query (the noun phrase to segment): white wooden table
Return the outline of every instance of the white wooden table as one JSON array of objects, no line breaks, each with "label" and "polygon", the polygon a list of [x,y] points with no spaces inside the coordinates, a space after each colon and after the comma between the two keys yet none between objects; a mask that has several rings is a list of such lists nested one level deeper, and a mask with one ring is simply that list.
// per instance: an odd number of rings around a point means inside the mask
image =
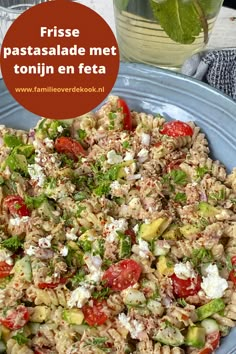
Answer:
[{"label": "white wooden table", "polygon": [[[220,13],[212,33],[208,46],[210,48],[232,47],[236,47],[236,10],[229,9],[223,7]],[[100,14],[106,21],[110,26],[115,33],[115,27],[113,11],[113,0],[79,0],[78,2],[82,3],[85,5],[90,7]]]}]

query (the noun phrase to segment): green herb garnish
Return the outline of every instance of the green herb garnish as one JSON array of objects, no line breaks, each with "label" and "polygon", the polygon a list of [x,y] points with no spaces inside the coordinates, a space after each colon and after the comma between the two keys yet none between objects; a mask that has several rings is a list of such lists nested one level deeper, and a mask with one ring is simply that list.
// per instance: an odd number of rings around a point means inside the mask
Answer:
[{"label": "green herb garnish", "polygon": [[129,149],[130,147],[130,143],[128,141],[124,141],[122,144],[122,147],[125,149]]},{"label": "green herb garnish", "polygon": [[175,196],[174,199],[174,201],[184,203],[186,202],[187,198],[185,193],[178,192]]},{"label": "green herb garnish", "polygon": [[22,145],[23,145],[23,143],[22,139],[14,135],[10,134],[5,134],[3,138],[3,140],[6,146],[12,148]]},{"label": "green herb garnish", "polygon": [[111,112],[108,114],[109,122],[109,130],[114,130],[115,126],[115,120],[117,117],[116,113]]},{"label": "green herb garnish", "polygon": [[18,249],[22,247],[23,243],[22,242],[18,237],[19,236],[13,236],[1,242],[1,246],[5,247],[5,248],[9,249],[14,252],[18,250]]},{"label": "green herb garnish", "polygon": [[30,209],[36,209],[40,207],[43,202],[47,200],[47,197],[43,194],[38,195],[40,196],[32,196],[26,195],[24,196],[24,200],[26,204],[26,206]]},{"label": "green herb garnish", "polygon": [[196,177],[202,179],[203,176],[208,172],[209,172],[209,169],[206,167],[197,167],[196,170]]},{"label": "green herb garnish", "polygon": [[11,337],[16,340],[19,345],[23,345],[27,343],[29,339],[22,333],[24,332],[16,332],[18,333]]}]

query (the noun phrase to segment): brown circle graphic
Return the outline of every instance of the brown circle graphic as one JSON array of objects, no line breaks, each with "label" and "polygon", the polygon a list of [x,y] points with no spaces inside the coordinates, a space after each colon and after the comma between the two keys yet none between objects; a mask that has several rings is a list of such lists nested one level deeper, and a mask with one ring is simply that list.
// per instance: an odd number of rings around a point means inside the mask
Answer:
[{"label": "brown circle graphic", "polygon": [[24,107],[35,114],[50,118],[59,119],[73,118],[88,112],[93,109],[104,100],[111,90],[117,78],[119,67],[119,55],[117,42],[112,31],[106,22],[95,12],[86,6],[75,2],[58,0],[43,3],[35,6],[25,12],[12,24],[5,37],[1,50],[1,69],[5,83],[13,97]]}]

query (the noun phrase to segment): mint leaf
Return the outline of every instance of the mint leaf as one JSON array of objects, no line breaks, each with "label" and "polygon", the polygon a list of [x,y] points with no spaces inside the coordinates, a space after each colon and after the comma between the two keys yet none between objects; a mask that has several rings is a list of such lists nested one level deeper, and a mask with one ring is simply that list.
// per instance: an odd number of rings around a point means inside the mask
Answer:
[{"label": "mint leaf", "polygon": [[[200,33],[202,29],[203,25],[199,13],[199,5],[199,1],[195,0],[193,1],[171,0],[167,0],[159,2],[151,0],[151,6],[153,13],[155,19],[159,22],[161,26],[167,34],[173,41],[183,44],[190,44],[194,42],[196,38]],[[198,9],[196,9],[196,3],[197,3]]]}]

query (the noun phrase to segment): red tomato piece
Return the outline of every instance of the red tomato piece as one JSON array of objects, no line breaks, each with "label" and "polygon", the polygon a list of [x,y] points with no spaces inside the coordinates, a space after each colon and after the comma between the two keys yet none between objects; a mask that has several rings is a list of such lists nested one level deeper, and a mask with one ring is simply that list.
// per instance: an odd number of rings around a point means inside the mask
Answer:
[{"label": "red tomato piece", "polygon": [[200,350],[199,354],[212,354],[213,352],[213,350],[209,348],[205,348],[201,350]]},{"label": "red tomato piece", "polygon": [[208,335],[207,334],[206,341],[206,346],[201,350],[199,354],[212,354],[215,349],[219,346],[220,338],[220,332],[218,331],[216,331],[212,333]]},{"label": "red tomato piece", "polygon": [[137,283],[140,277],[142,270],[140,265],[135,261],[131,259],[126,259],[114,264],[104,272],[103,279],[104,280],[106,281],[106,285],[112,289],[114,291],[121,291]]},{"label": "red tomato piece", "polygon": [[229,280],[233,282],[235,285],[236,283],[236,256],[234,256],[231,258],[231,262],[232,264],[234,269],[231,270],[229,274]]},{"label": "red tomato piece", "polygon": [[136,242],[136,237],[135,232],[131,229],[129,229],[125,231],[125,235],[126,235],[130,236],[132,244],[135,244]]},{"label": "red tomato piece", "polygon": [[123,113],[124,117],[124,121],[123,124],[124,130],[132,131],[132,119],[130,111],[128,106],[125,100],[121,99],[118,99],[117,104],[118,109],[121,109]]},{"label": "red tomato piece", "polygon": [[208,343],[213,347],[211,348],[215,349],[219,346],[220,338],[220,332],[218,331],[216,331],[207,335],[207,343]]},{"label": "red tomato piece", "polygon": [[59,278],[61,279],[56,282],[50,283],[42,282],[38,283],[38,288],[41,289],[53,289],[62,284],[65,284],[67,280],[67,278]]},{"label": "red tomato piece", "polygon": [[101,325],[106,322],[108,318],[105,312],[104,313],[104,309],[106,306],[106,300],[100,301],[93,299],[93,305],[91,306],[87,304],[82,307],[82,313],[83,311],[85,321],[91,326]]},{"label": "red tomato piece", "polygon": [[201,278],[199,275],[195,278],[182,279],[178,278],[174,273],[171,277],[173,284],[173,289],[175,296],[176,296],[180,298],[185,298],[189,296],[192,296],[198,293],[198,292],[201,288]]},{"label": "red tomato piece", "polygon": [[68,137],[60,137],[56,139],[54,147],[58,153],[62,153],[66,155],[70,158],[76,161],[78,160],[78,156],[86,156],[86,152],[80,143],[73,139]]},{"label": "red tomato piece", "polygon": [[160,132],[161,134],[166,135],[173,137],[188,136],[192,136],[193,134],[193,129],[187,124],[183,122],[176,120],[177,121],[166,122],[163,127],[163,128]]},{"label": "red tomato piece", "polygon": [[8,209],[11,215],[12,214],[14,216],[24,217],[25,216],[29,216],[30,214],[30,212],[26,205],[24,201],[20,196],[16,195],[10,195],[4,198],[4,203]]},{"label": "red tomato piece", "polygon": [[7,277],[10,273],[13,267],[13,266],[6,263],[7,262],[2,261],[1,263],[0,261],[0,278],[2,278]]},{"label": "red tomato piece", "polygon": [[20,305],[15,308],[9,309],[8,309],[4,315],[1,315],[0,319],[0,323],[6,327],[12,330],[16,330],[22,328],[29,320],[29,313],[27,308],[23,305]]}]

